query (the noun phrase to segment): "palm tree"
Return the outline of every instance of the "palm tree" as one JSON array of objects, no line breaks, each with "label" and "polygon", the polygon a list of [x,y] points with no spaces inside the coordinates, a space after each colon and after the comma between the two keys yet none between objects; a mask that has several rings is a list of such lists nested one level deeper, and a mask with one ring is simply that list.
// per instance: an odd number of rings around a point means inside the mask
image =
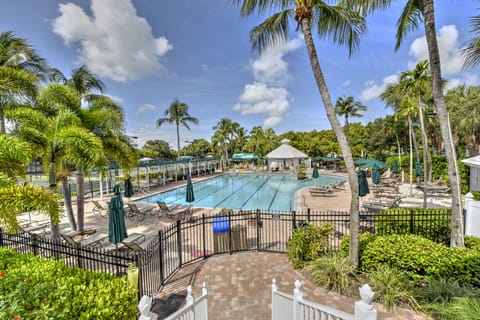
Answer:
[{"label": "palm tree", "polygon": [[359,111],[366,111],[367,107],[360,102],[359,101],[355,101],[353,97],[349,96],[350,97],[339,97],[335,105],[335,111],[337,115],[345,117],[345,133],[348,139],[348,127],[349,123],[348,121],[349,117],[363,117],[362,113]]},{"label": "palm tree", "polygon": [[[396,49],[398,49],[407,33],[417,28],[423,23],[426,37],[430,67],[431,83],[435,110],[440,125],[440,129],[448,164],[448,173],[450,184],[452,188],[452,207],[451,230],[451,247],[464,246],[463,229],[463,215],[461,199],[460,178],[457,162],[457,158],[452,133],[449,114],[446,105],[443,92],[443,82],[441,74],[440,57],[436,33],[434,5],[434,0],[408,0],[397,22]],[[361,10],[365,13],[385,8],[391,5],[392,0],[345,0]]]},{"label": "palm tree", "polygon": [[34,96],[37,90],[37,84],[43,77],[44,72],[47,70],[46,64],[44,59],[39,57],[36,52],[26,40],[21,38],[16,37],[12,31],[0,33],[0,134],[6,134],[5,119],[5,114],[6,110],[17,107],[21,103]]},{"label": "palm tree", "polygon": [[[87,130],[81,127],[81,121],[70,109],[60,109],[56,115],[52,116],[46,116],[40,111],[30,108],[20,108],[11,111],[15,124],[14,134],[20,137],[30,145],[33,150],[42,158],[45,172],[49,172],[49,181],[51,192],[57,192],[57,181],[58,177],[64,177],[69,174],[59,170],[67,168],[69,163],[77,164],[81,161],[88,163],[98,163],[103,157],[103,152],[101,143],[96,136]],[[52,228],[52,239],[59,239],[60,235],[58,221],[51,220]],[[75,230],[76,226],[73,214],[67,210],[67,216],[71,225]],[[65,197],[64,191],[65,207],[71,207],[71,203],[68,203],[70,197]],[[62,185],[66,185],[65,180]]]},{"label": "palm tree", "polygon": [[260,53],[271,46],[287,39],[289,34],[289,19],[293,18],[297,26],[297,30],[301,28],[303,35],[314,77],[324,105],[327,116],[341,148],[348,172],[352,197],[350,211],[350,250],[349,261],[354,267],[358,267],[358,218],[359,204],[358,193],[358,180],[350,147],[335,112],[323,73],[320,66],[311,30],[312,26],[317,29],[318,35],[322,37],[329,37],[339,44],[348,46],[350,55],[359,43],[361,35],[365,32],[366,26],[364,18],[354,11],[346,7],[329,5],[325,1],[317,0],[272,0],[268,1],[246,0],[234,0],[235,3],[242,3],[241,12],[242,16],[248,16],[256,10],[262,15],[267,9],[275,10],[280,9],[279,13],[275,13],[259,25],[253,28],[250,33],[251,46]]},{"label": "palm tree", "polygon": [[189,130],[190,130],[189,123],[198,124],[199,120],[195,117],[191,116],[188,111],[189,107],[186,103],[181,102],[176,98],[170,105],[168,109],[164,113],[165,117],[157,119],[156,126],[159,127],[165,123],[175,123],[176,127],[177,139],[177,156],[181,155],[180,154],[180,139],[179,128],[180,124]]},{"label": "palm tree", "polygon": [[217,145],[221,150],[222,157],[225,165],[229,158],[229,147],[231,147],[235,133],[236,128],[240,127],[240,125],[230,119],[226,118],[222,118],[214,127],[213,125],[213,130],[215,130],[214,134],[212,138],[214,145]]},{"label": "palm tree", "polygon": [[471,27],[471,32],[474,36],[468,43],[467,47],[463,49],[463,53],[465,58],[464,65],[466,67],[477,67],[480,63],[480,16],[472,16],[469,20]]}]

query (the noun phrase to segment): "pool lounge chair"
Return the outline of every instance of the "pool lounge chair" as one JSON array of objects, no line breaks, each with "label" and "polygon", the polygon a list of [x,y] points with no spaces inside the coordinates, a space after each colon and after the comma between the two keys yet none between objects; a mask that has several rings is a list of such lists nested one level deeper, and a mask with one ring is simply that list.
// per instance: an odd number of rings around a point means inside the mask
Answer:
[{"label": "pool lounge chair", "polygon": [[146,207],[140,208],[134,203],[128,203],[127,206],[129,207],[130,211],[131,212],[127,212],[127,218],[132,219],[136,217],[139,221],[143,221],[146,213],[152,213],[152,210],[156,209],[153,207]]},{"label": "pool lounge chair", "polygon": [[108,234],[99,232],[98,232],[84,239],[79,240],[75,240],[72,236],[67,234],[61,233],[62,238],[68,243],[74,246],[80,245],[82,247],[96,247],[101,246],[101,243],[108,238]]},{"label": "pool lounge chair", "polygon": [[107,216],[108,214],[108,208],[103,206],[100,202],[96,200],[92,200],[92,202],[94,206],[92,209],[92,212],[94,215],[97,214],[101,216]]}]

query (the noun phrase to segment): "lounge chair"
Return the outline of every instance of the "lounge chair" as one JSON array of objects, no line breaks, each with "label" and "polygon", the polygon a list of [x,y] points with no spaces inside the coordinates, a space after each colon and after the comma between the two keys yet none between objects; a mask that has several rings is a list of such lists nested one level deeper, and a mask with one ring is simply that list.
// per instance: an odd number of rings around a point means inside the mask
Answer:
[{"label": "lounge chair", "polygon": [[154,208],[155,207],[146,207],[140,208],[134,203],[129,203],[127,204],[131,211],[127,213],[127,217],[130,219],[135,219],[133,218],[137,217],[138,221],[143,221],[146,213],[151,213]]},{"label": "lounge chair", "polygon": [[192,206],[179,206],[177,207],[172,209],[166,212],[165,213],[167,217],[167,218],[177,220],[183,220],[188,218],[189,220],[192,216]]},{"label": "lounge chair", "polygon": [[94,205],[92,212],[94,215],[97,214],[101,216],[107,216],[108,214],[108,208],[104,207],[100,202],[96,200],[92,200],[92,202]]},{"label": "lounge chair", "polygon": [[326,185],[328,186],[320,186],[309,188],[309,191],[312,196],[324,196],[332,194],[334,192],[334,188],[330,186]]},{"label": "lounge chair", "polygon": [[75,239],[71,236],[67,234],[61,234],[62,238],[68,243],[74,246],[80,245],[82,247],[96,247],[101,246],[101,242],[107,239],[109,234],[98,232],[84,239],[78,240],[73,240]]},{"label": "lounge chair", "polygon": [[176,204],[174,205],[168,206],[165,202],[158,201],[160,202],[157,202],[157,207],[158,205],[157,211],[157,215],[158,213],[160,217],[163,213],[173,212],[171,211],[177,208],[181,206]]},{"label": "lounge chair", "polygon": [[129,249],[136,252],[140,252],[145,251],[148,246],[152,241],[151,240],[147,241],[144,241],[140,243],[128,241],[126,239],[120,243]]}]

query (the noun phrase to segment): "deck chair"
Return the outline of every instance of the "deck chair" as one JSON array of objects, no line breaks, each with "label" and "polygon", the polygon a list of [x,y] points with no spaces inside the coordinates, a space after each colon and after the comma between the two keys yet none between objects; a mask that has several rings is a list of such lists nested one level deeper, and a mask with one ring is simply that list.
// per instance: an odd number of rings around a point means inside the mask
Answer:
[{"label": "deck chair", "polygon": [[121,242],[124,246],[131,250],[135,252],[141,252],[146,250],[151,241],[145,241],[141,243],[125,241],[128,239],[123,239],[125,240]]},{"label": "deck chair", "polygon": [[133,219],[136,216],[139,221],[140,221],[144,220],[146,212],[147,213],[152,213],[152,211],[156,208],[152,207],[146,207],[140,208],[134,203],[129,203],[127,204],[130,210],[130,212],[127,212],[127,216],[129,219]]},{"label": "deck chair", "polygon": [[94,205],[92,212],[94,215],[97,214],[101,216],[107,216],[108,214],[108,209],[102,205],[99,201],[95,200],[92,200],[92,202]]},{"label": "deck chair", "polygon": [[159,201],[158,203],[157,201],[158,210],[157,212],[161,214],[164,213],[171,212],[177,208],[181,206],[179,205],[174,204],[176,205],[169,206],[164,202]]}]

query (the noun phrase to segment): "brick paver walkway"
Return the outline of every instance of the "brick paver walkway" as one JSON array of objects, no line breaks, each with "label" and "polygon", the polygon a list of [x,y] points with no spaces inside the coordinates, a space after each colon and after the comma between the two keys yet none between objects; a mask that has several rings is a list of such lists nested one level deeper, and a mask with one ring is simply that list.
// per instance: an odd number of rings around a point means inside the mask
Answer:
[{"label": "brick paver walkway", "polygon": [[[284,254],[248,252],[215,256],[187,266],[180,270],[155,299],[152,310],[160,315],[160,319],[170,314],[183,305],[187,286],[192,283],[195,296],[200,296],[202,285],[205,281],[208,291],[208,300],[209,320],[222,320],[226,319],[239,320],[264,320],[271,319],[271,288],[272,278],[276,279],[277,286],[281,292],[293,293],[294,283],[297,279],[301,281],[304,298],[319,303],[342,310],[353,314],[353,304],[358,299],[344,297],[317,287],[302,274],[292,268]],[[381,306],[376,304],[379,315],[378,319],[392,320],[397,319],[415,320],[428,318],[411,310],[398,309],[396,313],[387,313]]]}]

